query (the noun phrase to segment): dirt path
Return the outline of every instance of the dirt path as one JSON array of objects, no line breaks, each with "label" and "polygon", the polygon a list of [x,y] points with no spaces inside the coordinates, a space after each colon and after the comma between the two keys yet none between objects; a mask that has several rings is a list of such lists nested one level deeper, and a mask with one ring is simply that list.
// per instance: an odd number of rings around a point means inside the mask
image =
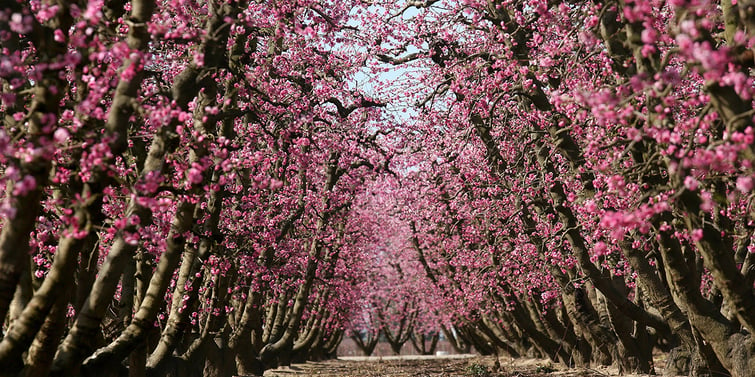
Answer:
[{"label": "dirt path", "polygon": [[265,377],[324,376],[345,377],[349,376],[360,377],[395,376],[409,377],[432,376],[508,377],[554,376],[567,377],[583,377],[616,376],[615,371],[608,369],[597,369],[583,370],[571,369],[567,370],[559,365],[555,365],[546,360],[536,359],[500,360],[500,366],[496,367],[494,357],[482,357],[474,355],[450,355],[446,356],[401,356],[379,357],[345,357],[334,360],[293,365],[289,368],[281,368],[265,372]]}]

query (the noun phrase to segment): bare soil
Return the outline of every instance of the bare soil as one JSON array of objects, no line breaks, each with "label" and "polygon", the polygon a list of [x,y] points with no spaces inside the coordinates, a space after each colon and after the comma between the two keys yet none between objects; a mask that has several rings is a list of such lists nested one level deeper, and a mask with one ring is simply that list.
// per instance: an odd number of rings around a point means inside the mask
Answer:
[{"label": "bare soil", "polygon": [[584,377],[613,376],[617,375],[616,371],[608,368],[600,369],[567,369],[561,366],[542,359],[500,359],[496,366],[496,357],[484,357],[473,355],[449,355],[445,356],[404,356],[382,357],[342,357],[338,359],[319,362],[311,362],[270,370],[265,373],[265,377],[322,376],[347,377],[400,376],[404,377],[435,376],[507,377],[530,377],[539,376]]}]

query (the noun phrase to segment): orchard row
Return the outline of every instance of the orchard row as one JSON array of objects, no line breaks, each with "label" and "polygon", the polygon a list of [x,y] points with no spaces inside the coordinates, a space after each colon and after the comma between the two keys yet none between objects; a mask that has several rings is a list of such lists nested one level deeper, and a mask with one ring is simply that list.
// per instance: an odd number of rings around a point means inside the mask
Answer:
[{"label": "orchard row", "polygon": [[342,336],[341,324],[350,305],[360,270],[360,253],[351,246],[361,234],[349,210],[364,181],[379,173],[385,152],[377,140],[384,132],[376,104],[346,84],[360,57],[343,54],[349,46],[333,49],[351,4],[287,4],[137,0],[97,2],[4,2],[1,18],[3,103],[2,155],[4,192],[2,234],[0,238],[0,318],[6,319],[0,353],[3,373],[33,375],[150,375],[229,375],[259,373],[280,363],[333,354]]},{"label": "orchard row", "polygon": [[[408,303],[421,302],[424,309],[407,313],[427,334],[443,331],[457,346],[472,345],[483,354],[540,355],[568,365],[616,364],[624,373],[654,371],[653,349],[668,351],[667,374],[751,376],[755,369],[755,249],[753,238],[753,28],[755,3],[736,1],[465,1],[457,5],[437,0],[398,6],[385,14],[392,36],[375,55],[378,61],[413,75],[426,86],[411,91],[416,111],[408,123],[414,137],[401,160],[398,177],[387,176],[370,189],[385,194],[370,201],[372,212],[397,223],[389,240],[401,240],[403,264],[393,263],[393,271],[404,271],[408,286],[384,289],[386,292],[418,292]],[[364,335],[381,329],[401,330],[401,316],[387,321],[362,317],[354,326]],[[412,297],[408,295],[382,294],[370,300],[374,312],[385,311],[385,297]],[[371,242],[376,245],[397,245],[397,241],[385,241],[386,235]],[[406,92],[396,93],[393,102],[406,101]]]},{"label": "orchard row", "polygon": [[669,351],[668,373],[750,376],[755,367],[755,246],[753,242],[753,86],[755,5],[745,1],[486,1],[334,2],[315,0],[261,2],[170,0],[47,1],[0,4],[1,168],[0,317],[4,319],[0,368],[7,375],[58,376],[101,374],[140,376],[246,375],[295,361],[332,356],[347,331],[368,349],[381,332],[397,351],[408,339],[428,353],[442,330],[459,350],[473,346],[479,353],[546,356],[569,365],[616,364],[624,372],[652,372],[654,347]]}]

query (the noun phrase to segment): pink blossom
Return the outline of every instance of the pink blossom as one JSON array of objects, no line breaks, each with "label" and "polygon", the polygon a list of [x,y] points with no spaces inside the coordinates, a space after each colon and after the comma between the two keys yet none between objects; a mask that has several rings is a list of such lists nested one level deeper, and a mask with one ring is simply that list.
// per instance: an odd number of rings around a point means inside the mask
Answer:
[{"label": "pink blossom", "polygon": [[708,212],[709,212],[713,211],[714,205],[712,198],[712,194],[709,192],[705,191],[700,194],[701,202],[702,200],[700,207],[703,211]]},{"label": "pink blossom", "polygon": [[646,28],[642,31],[641,35],[641,39],[644,44],[654,44],[657,40],[658,36],[658,32],[654,29],[650,28]]},{"label": "pink blossom", "polygon": [[54,40],[57,42],[61,43],[65,42],[66,37],[62,30],[58,29],[56,29],[53,34],[54,34]]},{"label": "pink blossom", "polygon": [[694,229],[691,233],[691,239],[696,242],[698,242],[702,240],[703,238],[703,230],[701,229]]},{"label": "pink blossom", "polygon": [[21,34],[27,34],[31,32],[33,28],[32,23],[33,21],[32,16],[25,16],[19,13],[12,13],[9,24],[11,30],[16,33]]},{"label": "pink blossom", "polygon": [[13,196],[25,196],[31,191],[35,189],[37,185],[36,180],[32,175],[26,175],[22,180],[14,185]]},{"label": "pink blossom", "polygon": [[69,136],[69,135],[68,131],[64,128],[59,128],[54,132],[53,137],[54,141],[59,144],[64,142],[68,140]]},{"label": "pink blossom", "polygon": [[128,244],[133,246],[138,245],[139,241],[139,237],[138,233],[132,232],[124,232],[123,237],[124,241]]},{"label": "pink blossom", "polygon": [[271,179],[270,181],[269,188],[272,190],[276,190],[281,188],[282,186],[283,188],[283,182],[279,180],[275,179]]},{"label": "pink blossom", "polygon": [[744,176],[742,177],[738,177],[736,183],[736,187],[740,192],[745,193],[749,193],[753,188],[753,181],[752,177],[748,176]]},{"label": "pink blossom", "polygon": [[607,246],[604,242],[600,241],[594,245],[593,251],[596,256],[603,256],[611,254]]},{"label": "pink blossom", "polygon": [[203,180],[203,173],[200,166],[196,164],[193,164],[191,168],[187,170],[187,177],[189,181],[193,184],[198,184],[202,182]]},{"label": "pink blossom", "polygon": [[699,181],[693,177],[691,176],[687,176],[684,181],[684,184],[686,188],[692,191],[696,191],[697,190],[699,185]]}]

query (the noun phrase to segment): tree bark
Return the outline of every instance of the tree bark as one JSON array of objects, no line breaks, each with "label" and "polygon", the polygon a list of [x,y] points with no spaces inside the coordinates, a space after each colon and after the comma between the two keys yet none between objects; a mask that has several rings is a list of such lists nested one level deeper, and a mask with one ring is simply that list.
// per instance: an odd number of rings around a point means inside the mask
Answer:
[{"label": "tree bark", "polygon": [[687,314],[690,322],[710,345],[722,366],[728,370],[734,377],[741,377],[748,376],[751,370],[755,370],[755,358],[751,356],[753,352],[751,339],[741,334],[735,333],[727,319],[708,301],[704,299],[694,281],[690,281],[693,277],[682,255],[681,246],[668,229],[660,232],[662,245],[661,249],[666,275],[674,293],[674,298],[681,301],[676,303],[687,308]]}]

